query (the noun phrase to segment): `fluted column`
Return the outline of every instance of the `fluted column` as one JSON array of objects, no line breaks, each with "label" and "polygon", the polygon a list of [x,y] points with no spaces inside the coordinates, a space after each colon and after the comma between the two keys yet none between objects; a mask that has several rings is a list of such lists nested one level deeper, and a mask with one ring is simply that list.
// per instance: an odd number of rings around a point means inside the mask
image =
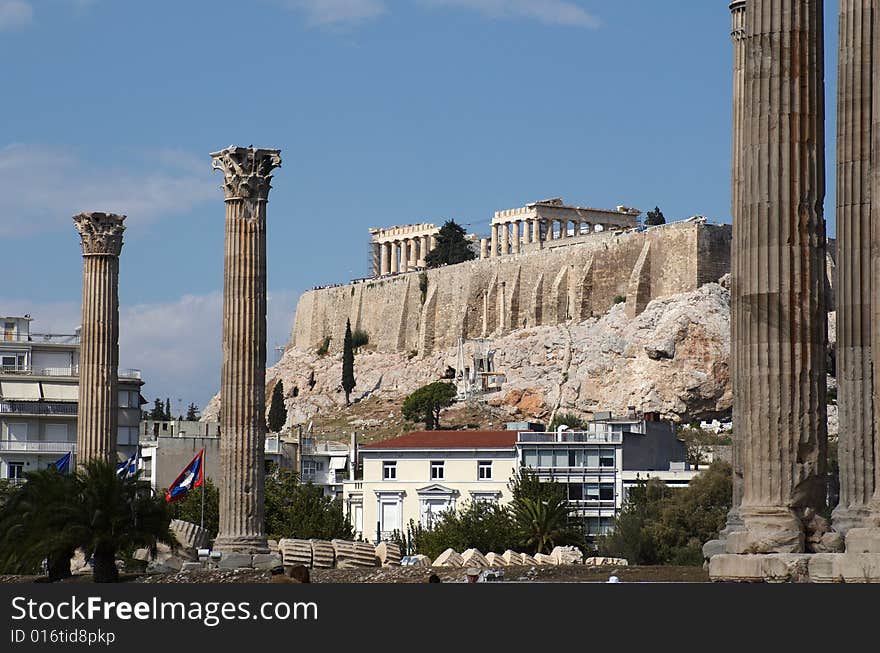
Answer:
[{"label": "fluted column", "polygon": [[[880,199],[880,146],[875,145],[875,139],[880,133],[880,65],[872,67],[872,96],[871,123],[872,141],[871,164],[871,197]],[[870,513],[868,520],[873,527],[880,527],[880,437],[875,426],[880,424],[880,382],[873,384],[873,410],[875,429],[875,435],[873,445],[873,494],[868,506]],[[871,287],[871,312],[873,328],[871,337],[873,370],[880,370],[880,322],[880,283],[873,283]],[[875,205],[871,212],[871,278],[879,278],[880,272],[880,207]],[[871,5],[873,9],[873,26],[871,35],[872,51],[872,60],[880,51],[880,10],[874,0]]]},{"label": "fluted column", "polygon": [[840,0],[839,31],[837,151],[837,330],[837,365],[839,428],[838,454],[839,458],[840,500],[832,515],[835,531],[845,533],[852,528],[869,526],[868,504],[874,492],[874,428],[871,332],[871,169],[872,139],[871,128],[872,100],[873,0]]},{"label": "fluted column", "polygon": [[512,221],[512,254],[520,254],[520,236],[519,221]]},{"label": "fluted column", "polygon": [[399,269],[399,243],[396,241],[390,244],[390,273],[394,274],[398,273]]},{"label": "fluted column", "polygon": [[490,258],[498,256],[498,236],[497,225],[493,224],[491,226],[489,253]]},{"label": "fluted column", "polygon": [[[743,144],[743,133],[745,66],[745,26],[746,0],[736,0],[730,4],[731,18],[731,38],[734,50],[732,147],[731,174],[731,214],[734,224],[737,224],[737,214],[742,202],[743,172],[741,167]],[[739,511],[743,495],[742,447],[743,441],[742,434],[734,431],[732,435],[732,502],[723,533],[727,533],[741,530],[743,526]],[[731,322],[731,341],[737,340],[737,323]],[[733,407],[734,422],[738,422],[737,414],[740,402],[735,401]],[[732,271],[734,277],[739,274]]]},{"label": "fluted column", "polygon": [[391,243],[381,243],[381,275],[388,275],[391,271],[391,256],[392,254]]},{"label": "fluted column", "polygon": [[224,268],[223,359],[221,375],[221,429],[220,452],[221,461],[219,534],[213,547],[218,550],[254,553],[267,551],[264,517],[264,502],[266,323],[266,206],[271,185],[272,171],[281,165],[280,150],[233,147],[212,154],[213,167],[223,172],[226,209],[226,227]]},{"label": "fluted column", "polygon": [[532,242],[541,245],[542,241],[541,232],[541,220],[537,218],[532,220]]},{"label": "fluted column", "polygon": [[430,251],[429,248],[429,240],[428,236],[422,236],[420,243],[420,260],[419,264],[422,266],[427,266],[427,257]]},{"label": "fluted column", "polygon": [[501,231],[501,251],[502,255],[506,255],[510,253],[509,238],[509,223],[505,223],[502,225],[500,225]]},{"label": "fluted column", "polygon": [[484,259],[488,257],[488,252],[489,244],[487,238],[480,238],[480,259]]},{"label": "fluted column", "polygon": [[77,466],[81,467],[91,460],[116,461],[116,453],[118,422],[118,349],[119,329],[118,296],[119,257],[122,249],[125,216],[98,212],[77,214],[73,219],[75,227],[80,234],[83,257],[82,313],[79,377],[77,431]]},{"label": "fluted column", "polygon": [[531,243],[531,226],[529,220],[524,220],[521,222],[522,238],[522,244],[527,245]]},{"label": "fluted column", "polygon": [[727,538],[729,552],[795,552],[804,550],[804,509],[821,507],[824,503],[827,436],[826,428],[826,341],[824,181],[824,93],[822,1],[816,0],[749,0],[746,11],[743,159],[744,183],[742,204],[737,211],[733,232],[732,319],[737,337],[732,343],[733,393],[738,406],[734,428],[743,439],[744,493],[740,513],[748,532],[733,533]]}]

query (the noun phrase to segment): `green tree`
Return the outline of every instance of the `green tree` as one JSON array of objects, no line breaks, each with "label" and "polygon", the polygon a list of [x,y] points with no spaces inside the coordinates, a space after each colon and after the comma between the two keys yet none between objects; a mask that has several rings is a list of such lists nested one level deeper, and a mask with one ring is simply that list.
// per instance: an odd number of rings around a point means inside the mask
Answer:
[{"label": "green tree", "polygon": [[583,531],[570,519],[571,509],[567,500],[565,486],[555,482],[542,482],[532,470],[524,469],[516,473],[507,484],[513,496],[510,506],[515,528],[520,545],[531,553],[549,552],[556,546],[573,544],[584,545]]},{"label": "green tree", "polygon": [[146,547],[154,553],[159,542],[175,546],[177,541],[169,530],[171,515],[162,497],[152,497],[137,476],[121,479],[116,475],[116,464],[102,460],[94,460],[89,462],[72,477],[63,475],[52,469],[30,473],[20,492],[10,500],[0,516],[3,535],[0,541],[0,560],[5,567],[28,568],[44,557],[48,558],[50,577],[57,577],[66,564],[69,575],[69,560],[75,549],[82,549],[86,559],[93,558],[93,575],[95,582],[117,582],[118,572],[115,562],[118,553],[127,553],[138,547]]},{"label": "green tree", "polygon": [[164,410],[164,419],[169,420],[173,419],[171,409],[170,398],[166,398]]},{"label": "green tree", "polygon": [[266,477],[265,496],[265,518],[266,532],[274,539],[287,538],[310,539],[352,539],[353,529],[344,513],[341,500],[325,496],[322,488],[311,484],[300,484],[297,475],[291,471],[274,468]]},{"label": "green tree", "polygon": [[440,412],[444,408],[452,405],[457,394],[455,384],[443,382],[434,382],[415,391],[404,400],[402,407],[402,414],[406,419],[416,422],[424,422],[426,430],[434,430],[440,427]]},{"label": "green tree", "polygon": [[369,343],[369,335],[364,331],[360,329],[355,329],[352,334],[352,346],[355,351],[365,346]]},{"label": "green tree", "polygon": [[731,466],[724,462],[715,462],[693,479],[687,488],[670,488],[661,482],[653,479],[629,490],[628,502],[615,521],[614,531],[599,540],[599,548],[603,555],[625,558],[633,564],[651,565],[658,564],[685,564],[698,565],[703,563],[701,548],[703,543],[716,537],[725,523],[731,504]]},{"label": "green tree", "polygon": [[27,482],[17,488],[12,488],[0,512],[0,572],[14,574],[33,574],[38,572],[41,562],[46,558],[50,582],[71,576],[70,561],[76,548],[70,540],[64,536],[65,521],[75,489],[74,477],[60,474],[54,467],[42,470],[30,472],[26,475]]},{"label": "green tree", "polygon": [[510,511],[506,508],[493,503],[482,501],[473,501],[464,505],[460,511],[451,510],[435,516],[433,523],[428,527],[410,521],[409,528],[410,541],[414,552],[425,555],[433,559],[449,547],[461,552],[474,547],[484,553],[492,551],[502,552],[508,549],[519,549],[519,543],[516,537],[513,520]]},{"label": "green tree", "polygon": [[562,425],[568,426],[572,430],[583,430],[587,428],[588,424],[584,419],[572,413],[557,413],[548,427],[548,431],[554,432]]},{"label": "green tree", "polygon": [[665,217],[659,207],[655,206],[654,210],[648,212],[646,216],[645,223],[644,221],[645,226],[653,226],[662,225],[666,223]]},{"label": "green tree", "polygon": [[276,433],[280,432],[287,420],[287,412],[284,400],[284,390],[283,381],[279,378],[273,389],[268,419],[268,427],[270,432]]},{"label": "green tree", "polygon": [[436,239],[436,247],[427,254],[426,261],[427,267],[432,268],[459,263],[475,259],[476,255],[467,239],[465,230],[453,220],[448,220],[440,229]]},{"label": "green tree", "polygon": [[707,465],[711,454],[716,447],[732,444],[730,436],[717,434],[693,425],[680,428],[677,435],[685,444],[687,462],[699,471],[700,466]]},{"label": "green tree", "polygon": [[185,417],[186,421],[198,421],[200,416],[199,414],[200,412],[198,407],[195,403],[191,403],[188,407],[187,412]]},{"label": "green tree", "polygon": [[[205,528],[212,539],[216,537],[219,531],[219,490],[210,478],[206,477],[204,483],[201,487],[191,489],[184,498],[171,503],[171,514],[174,519],[178,519],[196,524],[201,524],[202,506],[202,492],[205,492]],[[166,488],[159,494],[164,497]]]},{"label": "green tree", "polygon": [[352,340],[352,334],[350,320],[347,320],[346,329],[343,346],[342,375],[342,385],[346,398],[346,405],[350,405],[350,394],[357,384],[354,375],[354,350]]},{"label": "green tree", "polygon": [[164,407],[162,401],[158,398],[156,398],[153,407],[149,413],[149,419],[158,421],[162,421],[166,420]]}]

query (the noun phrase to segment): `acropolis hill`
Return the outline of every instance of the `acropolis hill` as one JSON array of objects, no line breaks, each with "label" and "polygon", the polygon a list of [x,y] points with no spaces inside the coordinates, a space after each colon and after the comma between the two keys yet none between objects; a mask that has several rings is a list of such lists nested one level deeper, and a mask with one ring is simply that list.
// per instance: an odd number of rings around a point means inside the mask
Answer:
[{"label": "acropolis hill", "polygon": [[625,298],[627,315],[632,318],[641,313],[651,300],[696,290],[705,283],[714,282],[730,271],[730,225],[709,225],[702,218],[640,230],[607,231],[573,235],[537,242],[527,237],[518,242],[517,253],[511,243],[507,253],[422,272],[410,271],[307,292],[301,297],[296,312],[290,345],[299,349],[315,348],[329,336],[331,353],[341,350],[347,318],[353,327],[367,332],[374,351],[426,354],[457,345],[459,339],[499,336],[524,328],[556,325],[602,315]]}]

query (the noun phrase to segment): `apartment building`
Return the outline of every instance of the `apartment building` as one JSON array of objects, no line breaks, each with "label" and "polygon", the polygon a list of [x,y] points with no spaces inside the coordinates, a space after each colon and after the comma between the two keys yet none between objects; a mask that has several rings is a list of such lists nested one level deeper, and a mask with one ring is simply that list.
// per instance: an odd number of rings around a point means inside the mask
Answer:
[{"label": "apartment building", "polygon": [[358,537],[372,542],[390,538],[395,530],[404,533],[410,520],[428,527],[445,511],[457,509],[464,501],[480,501],[507,502],[511,498],[507,483],[518,467],[516,431],[420,431],[381,442],[362,445],[358,448],[358,455],[363,468],[362,480],[345,481],[343,495],[345,507]]},{"label": "apartment building", "polygon": [[[18,482],[26,472],[46,467],[68,452],[76,454],[76,443],[80,338],[79,329],[69,334],[33,333],[30,328],[32,317],[26,315],[1,317],[2,329],[0,336],[0,477]],[[140,370],[119,369],[117,442],[120,457],[128,457],[137,447],[142,400],[140,390],[144,383]]]}]

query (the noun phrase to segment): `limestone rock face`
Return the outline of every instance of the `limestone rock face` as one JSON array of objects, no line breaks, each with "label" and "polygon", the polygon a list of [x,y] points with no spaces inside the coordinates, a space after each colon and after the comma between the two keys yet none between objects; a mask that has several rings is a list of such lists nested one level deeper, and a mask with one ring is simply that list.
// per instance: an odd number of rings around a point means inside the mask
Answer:
[{"label": "limestone rock face", "polygon": [[[616,305],[606,314],[569,325],[529,327],[492,339],[496,369],[507,376],[501,392],[482,397],[491,405],[499,406],[513,418],[546,419],[555,407],[566,412],[609,410],[624,414],[629,406],[658,413],[673,419],[710,417],[730,411],[732,398],[729,380],[729,290],[711,282],[691,292],[653,300],[636,319],[627,318],[623,304]],[[288,347],[280,361],[266,372],[269,386],[281,378],[287,392],[288,428],[336,414],[345,409],[345,397],[340,388],[342,355],[318,356],[314,351]],[[406,354],[365,351],[357,355],[358,384],[351,398],[357,401],[375,397],[401,401],[414,390],[443,376],[447,368],[457,366],[457,347],[410,358]],[[214,420],[220,412],[218,396],[205,408],[203,420]]]},{"label": "limestone rock face", "polygon": [[441,553],[434,561],[432,566],[437,567],[448,567],[461,568],[463,565],[463,560],[462,556],[452,549],[450,548]]}]

